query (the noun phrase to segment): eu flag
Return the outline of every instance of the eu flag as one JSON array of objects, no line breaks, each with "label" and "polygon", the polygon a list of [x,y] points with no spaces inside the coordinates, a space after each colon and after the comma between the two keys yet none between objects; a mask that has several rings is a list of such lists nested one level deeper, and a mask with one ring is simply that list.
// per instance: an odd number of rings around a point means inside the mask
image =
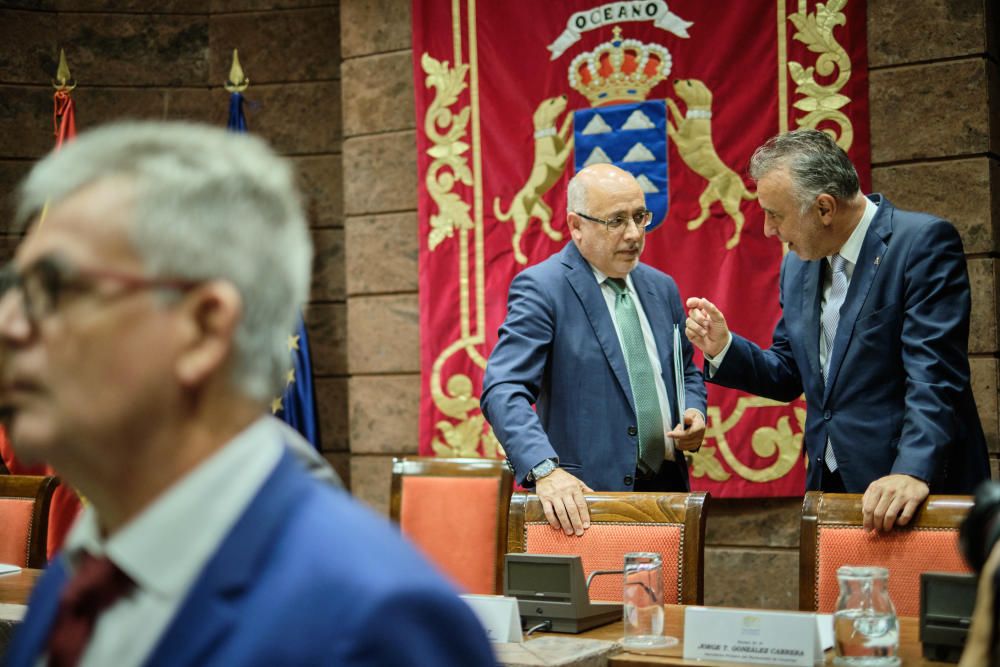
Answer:
[{"label": "eu flag", "polygon": [[[283,394],[273,399],[271,406],[272,413],[300,432],[318,451],[320,447],[320,435],[318,425],[308,340],[304,320],[300,312],[295,332],[288,337],[289,365]],[[228,129],[240,133],[248,131],[244,108],[245,97],[239,92],[232,92],[230,98]]]}]

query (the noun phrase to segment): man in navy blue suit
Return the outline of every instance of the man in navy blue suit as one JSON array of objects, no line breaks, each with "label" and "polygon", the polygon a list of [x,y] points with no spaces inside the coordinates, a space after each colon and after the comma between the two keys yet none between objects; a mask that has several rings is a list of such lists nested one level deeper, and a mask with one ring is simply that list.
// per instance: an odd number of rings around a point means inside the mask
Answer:
[{"label": "man in navy blue suit", "polygon": [[864,493],[863,514],[866,529],[890,530],[894,524],[906,525],[928,493],[968,493],[989,474],[985,440],[971,389],[968,357],[970,289],[961,240],[951,223],[931,215],[898,210],[882,195],[863,196],[855,169],[845,152],[824,132],[801,129],[771,138],[752,157],[750,170],[765,217],[764,234],[780,238],[790,250],[783,263],[780,282],[782,313],[768,350],[729,331],[723,314],[706,298],[689,298],[686,334],[706,354],[706,375],[711,382],[787,402],[804,392],[807,403],[805,443],[808,466],[807,488],[838,492]]},{"label": "man in navy blue suit", "polygon": [[270,402],[287,380],[289,333],[309,292],[312,247],[291,168],[258,139],[208,127],[174,123],[136,123],[106,127],[86,134],[34,166],[21,191],[19,218],[31,226],[13,261],[0,275],[0,398],[19,457],[50,463],[88,498],[87,508],[39,582],[5,660],[10,667],[50,665],[218,665],[491,665],[495,662],[483,630],[468,606],[388,524],[335,488],[312,477],[291,451],[301,436],[269,414]]},{"label": "man in navy blue suit", "polygon": [[509,290],[508,313],[486,367],[481,405],[521,483],[535,488],[551,526],[580,536],[590,523],[584,495],[585,491],[689,490],[687,467],[683,452],[699,449],[705,433],[705,390],[703,380],[692,360],[693,347],[680,335],[685,400],[679,402],[674,378],[673,325],[684,323],[685,313],[676,284],[669,276],[639,262],[651,217],[641,188],[632,174],[612,165],[598,163],[576,173],[568,187],[568,225],[573,239],[562,251],[516,276]]}]

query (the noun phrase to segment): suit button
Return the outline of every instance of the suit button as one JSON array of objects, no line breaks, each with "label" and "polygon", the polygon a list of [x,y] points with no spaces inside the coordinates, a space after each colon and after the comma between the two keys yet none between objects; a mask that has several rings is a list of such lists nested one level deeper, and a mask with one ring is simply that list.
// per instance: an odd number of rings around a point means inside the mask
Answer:
[{"label": "suit button", "polygon": [[633,483],[633,477],[630,475],[626,475],[623,480],[625,484],[631,486]]},{"label": "suit button", "polygon": [[815,460],[816,464],[822,464],[823,462],[823,457],[819,456],[817,456]]},{"label": "suit button", "polygon": [[635,426],[629,426],[627,430],[629,436],[636,436],[637,434],[637,427]]},{"label": "suit button", "polygon": [[832,413],[829,409],[823,412],[823,417],[825,421],[829,421],[832,417]]}]

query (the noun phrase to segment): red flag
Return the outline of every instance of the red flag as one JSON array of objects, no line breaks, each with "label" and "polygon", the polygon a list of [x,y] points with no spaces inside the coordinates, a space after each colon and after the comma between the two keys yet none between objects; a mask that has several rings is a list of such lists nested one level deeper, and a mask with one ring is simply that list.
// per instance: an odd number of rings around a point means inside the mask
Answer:
[{"label": "red flag", "polygon": [[76,136],[75,113],[75,102],[72,98],[70,89],[60,89],[54,93],[54,131],[56,142],[54,148],[58,149],[62,147],[63,143],[72,139]]},{"label": "red flag", "polygon": [[[47,555],[50,559],[59,551],[68,532],[79,513],[82,505],[78,494],[70,487],[64,483],[56,488],[50,506],[47,539]],[[63,144],[76,136],[75,116],[75,104],[68,89],[58,89],[54,96],[54,118],[55,149],[58,150]],[[18,461],[4,429],[0,428],[0,456],[10,474],[25,475],[57,475],[58,473],[47,465],[27,465]]]},{"label": "red flag", "polygon": [[[658,227],[648,235],[643,261],[674,276],[684,296],[706,296],[721,307],[734,331],[767,346],[779,315],[778,278],[782,244],[763,236],[763,216],[746,169],[752,151],[772,134],[799,127],[815,127],[831,132],[859,167],[863,188],[870,184],[865,7],[863,0],[749,0],[721,5],[694,0],[572,0],[544,3],[522,0],[494,3],[471,0],[415,0],[412,5],[419,183],[421,369],[420,453],[454,456],[497,456],[502,452],[478,409],[483,368],[505,314],[507,289],[515,273],[546,258],[570,240],[565,220],[565,190],[569,177],[586,163],[610,161],[634,172],[647,194],[647,206],[658,213]],[[710,385],[708,438],[702,450],[691,458],[692,488],[725,497],[801,495],[804,485],[804,464],[801,456],[804,400],[785,405]]]}]

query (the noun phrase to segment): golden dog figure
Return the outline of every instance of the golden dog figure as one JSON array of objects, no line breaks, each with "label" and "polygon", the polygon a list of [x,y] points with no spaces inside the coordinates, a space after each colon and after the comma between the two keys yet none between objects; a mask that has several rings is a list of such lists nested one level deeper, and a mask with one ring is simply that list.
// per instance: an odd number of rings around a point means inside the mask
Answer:
[{"label": "golden dog figure", "polygon": [[719,157],[713,143],[711,124],[712,93],[702,81],[694,79],[674,80],[674,91],[686,106],[686,114],[682,115],[673,99],[666,100],[673,122],[667,121],[668,135],[674,142],[681,157],[691,170],[707,180],[708,184],[699,197],[700,215],[686,224],[689,230],[698,229],[709,216],[711,205],[718,200],[727,214],[733,219],[735,226],[734,235],[726,242],[726,248],[731,249],[738,244],[745,220],[740,208],[741,199],[756,200],[756,194],[749,191],[740,176],[726,165]]},{"label": "golden dog figure", "polygon": [[563,239],[562,234],[551,227],[552,210],[541,198],[561,176],[573,145],[573,138],[570,133],[573,114],[567,114],[558,132],[556,126],[557,119],[566,109],[567,99],[565,95],[543,100],[539,105],[533,115],[534,129],[534,161],[529,178],[520,190],[513,196],[508,213],[502,212],[499,197],[494,198],[493,211],[497,219],[503,221],[512,220],[514,227],[512,242],[516,261],[527,265],[527,258],[521,250],[521,238],[533,217],[540,221],[543,230],[554,242]]}]

